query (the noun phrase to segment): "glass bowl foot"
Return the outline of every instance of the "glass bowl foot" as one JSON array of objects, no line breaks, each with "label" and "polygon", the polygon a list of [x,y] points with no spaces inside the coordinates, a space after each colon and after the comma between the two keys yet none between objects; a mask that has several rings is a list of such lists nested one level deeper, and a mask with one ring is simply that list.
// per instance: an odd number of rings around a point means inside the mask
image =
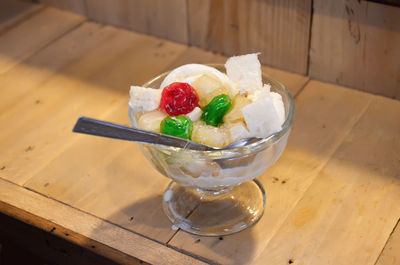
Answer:
[{"label": "glass bowl foot", "polygon": [[163,208],[165,213],[170,220],[176,227],[193,234],[208,236],[218,236],[230,234],[241,231],[257,222],[263,214],[266,198],[263,186],[258,181],[254,180],[245,182],[229,189],[214,191],[204,190],[196,188],[183,187],[175,182],[171,182],[164,193],[163,200]]}]

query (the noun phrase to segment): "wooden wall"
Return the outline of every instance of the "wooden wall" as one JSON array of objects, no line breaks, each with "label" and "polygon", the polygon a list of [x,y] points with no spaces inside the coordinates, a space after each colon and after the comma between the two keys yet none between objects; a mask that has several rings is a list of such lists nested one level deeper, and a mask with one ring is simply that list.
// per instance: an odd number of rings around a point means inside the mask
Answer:
[{"label": "wooden wall", "polygon": [[261,51],[260,59],[264,63],[276,67],[303,74],[307,73],[307,64],[309,39],[311,0],[274,0],[270,1],[254,0],[197,0],[188,2],[188,18],[190,44],[214,51],[221,52],[227,55],[241,54]]},{"label": "wooden wall", "polygon": [[185,44],[196,46],[230,56],[252,52],[261,52],[260,58],[263,64],[309,76],[315,79],[330,82],[389,97],[400,99],[400,7],[359,0],[38,0],[43,3],[87,15],[93,20],[168,39]]},{"label": "wooden wall", "polygon": [[400,98],[400,7],[394,7],[370,2],[354,0],[314,0],[314,7],[311,36],[310,63],[309,73],[312,78],[340,84],[393,98]]}]

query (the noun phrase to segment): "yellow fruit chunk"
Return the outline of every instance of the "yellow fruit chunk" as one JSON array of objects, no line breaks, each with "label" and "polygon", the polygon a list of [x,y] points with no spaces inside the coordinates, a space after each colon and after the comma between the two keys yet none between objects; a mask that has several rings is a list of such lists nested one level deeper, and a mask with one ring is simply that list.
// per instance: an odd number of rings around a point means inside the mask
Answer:
[{"label": "yellow fruit chunk", "polygon": [[233,98],[232,102],[232,106],[231,108],[228,112],[223,118],[223,122],[226,123],[233,123],[240,122],[244,121],[243,115],[241,110],[243,110],[241,109],[252,102],[252,101],[243,95],[239,94]]},{"label": "yellow fruit chunk", "polygon": [[228,131],[224,128],[218,128],[213,126],[207,125],[202,121],[197,121],[193,123],[192,141],[194,141],[202,143],[210,146],[217,147],[222,147],[228,144],[230,139]]},{"label": "yellow fruit chunk", "polygon": [[217,78],[211,75],[207,74],[203,74],[192,83],[192,85],[198,94],[200,99],[199,103],[201,107],[203,107],[207,105],[214,97],[219,95],[221,94],[225,94],[230,95],[230,93],[229,89],[224,86]]},{"label": "yellow fruit chunk", "polygon": [[138,125],[141,129],[150,131],[155,132],[160,132],[160,124],[163,119],[168,115],[163,112],[158,110],[154,110],[143,114],[144,115],[141,115],[138,121]]}]

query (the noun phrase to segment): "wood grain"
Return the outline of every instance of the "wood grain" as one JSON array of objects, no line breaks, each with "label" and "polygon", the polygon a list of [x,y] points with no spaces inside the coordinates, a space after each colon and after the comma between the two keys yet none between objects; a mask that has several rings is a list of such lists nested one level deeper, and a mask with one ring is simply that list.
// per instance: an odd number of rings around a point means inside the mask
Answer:
[{"label": "wood grain", "polygon": [[[0,76],[0,83],[2,91],[6,96],[0,98],[0,116],[4,115],[12,106],[22,99],[29,91],[32,94],[34,90],[56,76],[59,71],[66,68],[84,56],[88,52],[108,39],[112,37],[107,30],[101,30],[102,25],[91,23],[84,23],[71,32],[66,34],[61,38],[57,40],[52,44],[31,57],[16,65],[11,69]],[[32,102],[39,105],[43,103],[38,96],[34,97],[30,96]]]},{"label": "wood grain", "polygon": [[133,30],[142,33],[150,34],[159,37],[164,38],[186,44],[188,43],[188,37],[186,4],[186,0],[171,0],[167,1],[161,0],[87,0],[88,12],[89,17],[97,21]]},{"label": "wood grain", "polygon": [[269,242],[277,232],[282,224],[292,211],[301,198],[307,194],[309,188],[321,170],[368,106],[371,99],[370,95],[347,89],[314,81],[310,81],[295,101],[296,105],[296,120],[286,149],[277,163],[261,175],[258,179],[264,186],[266,190],[267,200],[264,215],[256,225],[237,234],[226,236],[221,240],[217,238],[195,236],[179,231],[170,242],[172,246],[210,259],[223,264],[239,264],[250,263],[263,253],[268,246]]},{"label": "wood grain", "polygon": [[398,222],[396,227],[393,231],[383,250],[376,263],[376,265],[394,265],[398,264],[400,259],[399,255],[400,251],[400,229],[398,224]]},{"label": "wood grain", "polygon": [[87,15],[86,0],[66,0],[68,1],[62,0],[39,0],[40,3],[54,7],[70,11],[84,15]]},{"label": "wood grain", "polygon": [[400,9],[392,7],[365,1],[347,0],[337,1],[333,0],[327,1],[316,0],[314,4],[314,12],[311,36],[310,65],[309,71],[311,78],[332,82],[380,95],[400,99],[400,49]]},{"label": "wood grain", "polygon": [[400,216],[400,181],[399,177],[400,167],[399,159],[400,155],[400,124],[397,117],[400,112],[400,102],[380,97],[374,97],[365,112],[346,137],[344,141],[321,172],[271,241],[265,248],[255,264],[265,264],[265,260],[272,264],[283,264],[291,259],[300,264],[375,264],[378,257]]},{"label": "wood grain", "polygon": [[66,12],[51,8],[46,8],[46,9],[23,21],[12,29],[0,35],[0,74],[2,74],[23,60],[28,58],[52,41],[61,36],[84,21],[85,17],[70,13],[66,14]]},{"label": "wood grain", "polygon": [[[84,94],[92,90],[84,81],[81,81],[79,74],[83,75],[92,73],[96,69],[92,62],[87,61],[86,65],[80,67],[86,72],[73,72],[77,64],[71,64],[62,71],[54,76],[42,75],[37,76],[35,71],[28,77],[34,80],[38,78],[41,82],[37,83],[33,82],[34,86],[30,87],[24,91],[25,93],[13,107],[6,111],[0,118],[8,130],[1,130],[1,145],[8,150],[1,153],[1,160],[4,168],[0,175],[2,177],[21,184],[31,177],[34,172],[34,168],[40,168],[42,163],[36,163],[43,160],[51,161],[52,157],[61,151],[63,145],[69,142],[64,140],[61,146],[57,143],[50,140],[53,136],[53,139],[62,139],[71,132],[68,127],[72,128],[74,116],[78,116],[85,97]],[[115,30],[107,29],[100,30],[98,26],[92,29],[98,37],[94,37],[98,42],[98,46],[107,39],[115,36]],[[37,56],[44,66],[50,66],[54,56],[59,53],[59,49],[53,49],[49,47],[50,52],[44,57]],[[71,43],[71,39],[66,35],[66,46]],[[24,167],[18,166],[21,161],[26,161]],[[21,114],[29,109],[29,115],[21,115]],[[81,57],[80,62],[85,61],[86,56]],[[74,37],[80,37],[79,33],[71,35]],[[46,153],[46,149],[50,157],[42,156]],[[49,130],[44,127],[46,125],[53,129]],[[24,131],[29,131],[29,135],[25,135]],[[59,42],[53,45],[60,47]],[[110,100],[115,100],[115,96],[110,98]],[[96,32],[96,28],[103,33]],[[88,52],[83,45],[84,52]],[[105,61],[110,58],[104,58]],[[12,83],[12,77],[9,82]],[[79,90],[86,87],[87,89]],[[64,42],[61,38],[60,42]],[[95,104],[91,107],[95,108]],[[51,111],[53,109],[58,111]]]},{"label": "wood grain", "polygon": [[27,2],[18,1],[12,0],[4,0],[0,2],[0,34],[4,32],[12,27],[16,25],[21,21],[44,8],[42,5],[37,5]]},{"label": "wood grain", "polygon": [[218,0],[214,1],[208,0],[200,0],[196,1],[188,1],[188,12],[190,44],[209,50],[220,52],[228,56],[256,52],[261,52],[260,58],[263,64],[303,74],[307,73],[308,46],[311,12],[311,1],[307,0],[297,1],[290,0],[280,1],[259,1],[255,0],[241,1]]},{"label": "wood grain", "polygon": [[[80,245],[123,264],[132,264],[139,259],[152,264],[205,264],[200,261],[189,256],[185,255],[153,241],[126,230],[94,216],[83,212],[66,205],[43,196],[1,179],[0,180],[0,207],[3,213],[45,230],[52,231],[59,236],[66,238]],[[98,248],[92,248],[93,242]],[[66,236],[64,232],[68,232],[71,234]],[[127,261],[127,255],[132,256]]]}]

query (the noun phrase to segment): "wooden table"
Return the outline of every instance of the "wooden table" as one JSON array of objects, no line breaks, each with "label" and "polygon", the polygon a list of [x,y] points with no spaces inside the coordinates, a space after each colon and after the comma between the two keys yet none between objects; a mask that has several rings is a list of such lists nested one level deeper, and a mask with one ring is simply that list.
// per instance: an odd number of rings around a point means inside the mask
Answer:
[{"label": "wooden table", "polygon": [[2,1],[0,16],[0,212],[49,232],[121,263],[188,264],[218,263],[225,264],[372,264],[387,265],[400,263],[400,228],[395,228],[400,216],[400,102],[313,80],[306,77],[265,67],[264,71],[285,83],[295,97],[297,115],[287,148],[277,163],[257,179],[266,187],[267,201],[264,216],[254,227],[233,235],[221,237],[200,237],[172,229],[161,208],[161,196],[169,181],[154,170],[140,152],[136,144],[70,133],[77,116],[84,115],[128,125],[127,105],[129,85],[142,83],[159,73],[185,63],[223,62],[226,58],[203,50],[87,21],[85,17],[39,5],[13,4]]}]

